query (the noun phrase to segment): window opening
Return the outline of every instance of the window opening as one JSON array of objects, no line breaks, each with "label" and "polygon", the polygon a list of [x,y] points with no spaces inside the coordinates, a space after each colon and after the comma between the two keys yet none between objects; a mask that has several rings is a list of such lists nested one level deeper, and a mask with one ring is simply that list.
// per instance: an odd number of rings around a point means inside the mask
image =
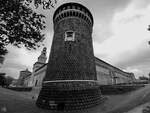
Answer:
[{"label": "window opening", "polygon": [[71,31],[67,31],[66,33],[65,31],[65,41],[75,41],[75,32]]}]

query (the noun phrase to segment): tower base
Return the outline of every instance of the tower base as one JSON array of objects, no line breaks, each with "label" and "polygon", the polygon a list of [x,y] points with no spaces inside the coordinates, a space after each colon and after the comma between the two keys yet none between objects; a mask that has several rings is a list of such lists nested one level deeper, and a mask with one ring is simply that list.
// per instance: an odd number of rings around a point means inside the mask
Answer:
[{"label": "tower base", "polygon": [[100,89],[94,80],[59,80],[57,81],[45,81],[43,85],[40,93],[36,102],[36,105],[41,108],[52,110],[68,111],[77,110],[83,110],[97,105],[101,103],[102,101],[102,97]]}]

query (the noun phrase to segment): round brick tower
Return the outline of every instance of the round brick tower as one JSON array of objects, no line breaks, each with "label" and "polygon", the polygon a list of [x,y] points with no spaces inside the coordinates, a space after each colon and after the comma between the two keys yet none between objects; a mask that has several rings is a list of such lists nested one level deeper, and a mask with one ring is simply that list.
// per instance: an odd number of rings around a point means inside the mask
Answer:
[{"label": "round brick tower", "polygon": [[44,78],[41,92],[40,93],[38,99],[36,103],[39,107],[45,108],[53,110],[79,110],[87,108],[97,104],[101,101],[101,95],[100,90],[96,82],[95,83],[96,77],[96,73],[95,60],[93,50],[92,37],[93,21],[93,17],[89,10],[81,4],[75,3],[67,3],[60,6],[55,12],[53,17],[54,27],[54,35],[50,53],[48,65],[45,78]]}]

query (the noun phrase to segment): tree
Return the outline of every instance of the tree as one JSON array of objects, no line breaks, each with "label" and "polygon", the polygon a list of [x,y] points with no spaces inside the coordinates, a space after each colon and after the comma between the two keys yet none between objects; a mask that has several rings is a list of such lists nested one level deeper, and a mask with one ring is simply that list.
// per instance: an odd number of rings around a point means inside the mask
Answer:
[{"label": "tree", "polygon": [[55,6],[56,3],[57,5],[57,0],[25,0],[27,5],[28,5],[33,2],[34,2],[35,7],[38,8],[40,4],[40,7],[42,4],[43,8],[44,9],[48,9],[56,7]]},{"label": "tree", "polygon": [[[29,4],[27,4],[30,1],[29,0],[0,0],[0,55],[4,55],[8,52],[6,48],[7,44],[11,44],[20,48],[23,44],[27,49],[36,49],[41,44],[38,44],[44,40],[44,34],[42,34],[41,30],[44,30],[45,26],[45,22],[44,20],[45,16],[41,14],[37,14],[35,11],[34,12],[30,6],[29,8]],[[39,3],[37,2],[36,2],[35,5]],[[39,0],[34,0],[37,1],[41,1]]]},{"label": "tree", "polygon": [[9,86],[12,82],[14,79],[13,77],[7,76],[6,79],[6,85]]},{"label": "tree", "polygon": [[0,56],[0,64],[3,64],[4,60],[5,60],[4,57]]},{"label": "tree", "polygon": [[2,86],[2,87],[6,85],[6,78],[4,74],[0,74],[0,86]]},{"label": "tree", "polygon": [[149,80],[148,77],[144,76],[139,76],[139,79],[142,80]]},{"label": "tree", "polygon": [[31,3],[34,3],[34,5],[37,9],[39,6],[43,6],[43,9],[47,9],[54,8],[57,3],[57,0],[0,0],[0,60],[1,62],[0,63],[3,63],[4,59],[4,54],[5,56],[8,52],[7,48],[6,48],[8,44],[11,44],[18,47],[19,49],[23,44],[27,49],[32,50],[30,49],[35,49],[38,47],[40,47],[40,43],[44,40],[44,33],[43,35],[41,31],[47,26],[45,26],[45,22],[44,20],[45,16],[41,14],[37,14],[35,11],[34,12],[30,6]]}]

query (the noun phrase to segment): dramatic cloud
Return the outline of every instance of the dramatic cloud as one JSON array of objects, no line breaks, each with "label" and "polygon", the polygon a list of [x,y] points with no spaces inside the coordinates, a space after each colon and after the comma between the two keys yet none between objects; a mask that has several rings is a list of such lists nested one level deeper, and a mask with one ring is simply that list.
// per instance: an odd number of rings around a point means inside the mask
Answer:
[{"label": "dramatic cloud", "polygon": [[149,71],[149,67],[150,63],[148,63],[150,59],[150,53],[149,55],[150,48],[148,44],[150,34],[147,30],[148,24],[149,26],[150,14],[149,16],[150,9],[150,5],[146,5],[150,2],[144,1],[142,2],[138,0],[133,0],[125,9],[119,12],[116,12],[113,18],[111,25],[112,25],[112,29],[113,35],[102,43],[99,45],[96,41],[95,46],[95,54],[100,58],[104,56],[105,54],[104,59],[110,63],[114,64],[116,66],[128,71],[134,72],[137,77],[141,75],[148,75]]}]

